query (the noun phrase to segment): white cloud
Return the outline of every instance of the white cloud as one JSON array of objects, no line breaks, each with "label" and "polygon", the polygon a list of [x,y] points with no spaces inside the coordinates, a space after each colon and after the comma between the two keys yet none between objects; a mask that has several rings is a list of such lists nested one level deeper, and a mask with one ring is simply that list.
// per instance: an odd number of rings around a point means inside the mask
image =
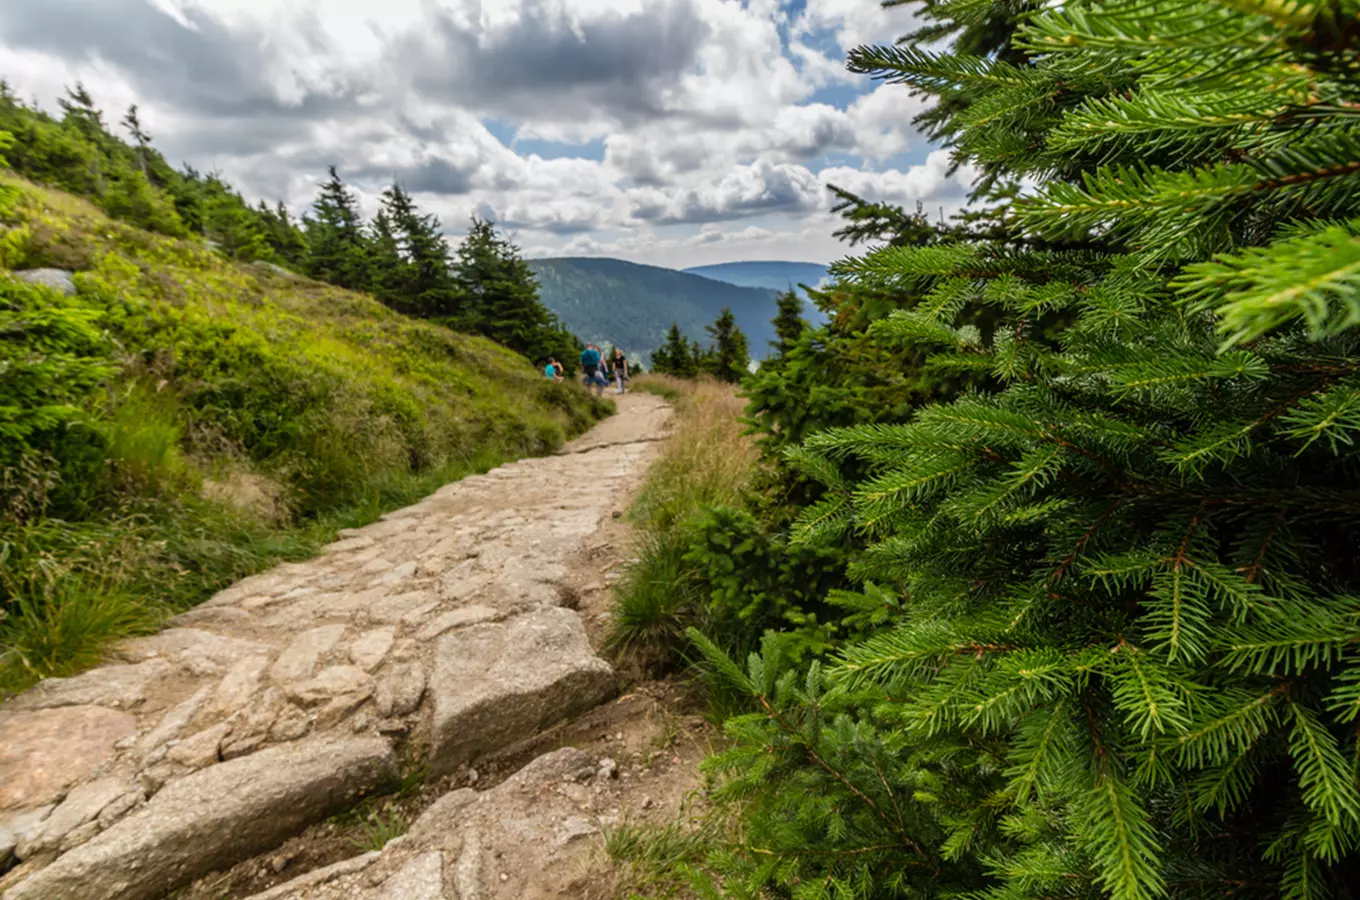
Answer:
[{"label": "white cloud", "polygon": [[885,8],[880,3],[862,0],[806,0],[806,7],[796,24],[797,32],[805,34],[831,30],[842,49],[847,51],[861,45],[890,43],[913,28],[916,19],[910,7],[902,6]]},{"label": "white cloud", "polygon": [[[20,94],[52,107],[63,86],[83,78],[113,121],[134,101],[169,159],[220,172],[251,198],[282,199],[298,210],[306,208],[328,164],[336,164],[371,208],[385,185],[398,178],[455,233],[472,213],[496,217],[534,252],[613,254],[677,265],[758,255],[825,259],[838,254],[827,183],[893,202],[959,202],[968,173],[949,179],[947,157],[933,153],[920,166],[889,168],[885,162],[922,146],[910,120],[924,108],[904,87],[876,85],[846,73],[837,49],[892,40],[911,25],[909,13],[882,9],[872,0],[810,0],[795,13],[781,0],[386,0],[377,8],[368,0],[46,0],[0,7],[0,72]],[[857,85],[859,95],[827,103],[817,91],[830,85]]]}]

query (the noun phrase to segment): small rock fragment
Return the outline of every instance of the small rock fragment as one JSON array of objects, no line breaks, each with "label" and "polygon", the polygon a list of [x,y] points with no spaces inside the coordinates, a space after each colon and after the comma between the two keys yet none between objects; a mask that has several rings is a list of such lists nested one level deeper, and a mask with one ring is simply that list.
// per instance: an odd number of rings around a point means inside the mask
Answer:
[{"label": "small rock fragment", "polygon": [[286,685],[285,689],[291,699],[305,706],[315,706],[339,697],[350,695],[359,695],[361,701],[373,693],[373,679],[360,668],[353,666],[332,666],[322,671],[312,678],[302,682]]},{"label": "small rock fragment", "polygon": [[166,758],[172,761],[192,769],[200,769],[221,761],[221,750],[223,741],[232,733],[233,726],[228,723],[220,723],[196,734],[170,747]]},{"label": "small rock fragment", "polygon": [[381,676],[375,690],[375,702],[379,713],[385,717],[400,716],[411,713],[418,708],[426,687],[425,673],[422,667],[415,663],[405,663],[393,667]]},{"label": "small rock fragment", "polygon": [[280,742],[286,742],[293,741],[305,736],[311,729],[312,721],[305,711],[289,703],[281,712],[269,729],[268,736],[271,741]]},{"label": "small rock fragment", "polygon": [[356,640],[351,646],[349,652],[350,660],[357,666],[367,672],[373,672],[384,660],[391,649],[395,639],[395,629],[391,627],[382,627],[370,630]]}]

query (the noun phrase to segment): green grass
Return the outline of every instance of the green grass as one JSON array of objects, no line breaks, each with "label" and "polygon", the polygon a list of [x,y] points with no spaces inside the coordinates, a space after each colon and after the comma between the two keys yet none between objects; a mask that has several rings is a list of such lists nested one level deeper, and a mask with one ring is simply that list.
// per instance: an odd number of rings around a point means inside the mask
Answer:
[{"label": "green grass", "polygon": [[386,810],[374,810],[359,823],[359,833],[351,842],[356,849],[362,852],[373,852],[380,851],[392,840],[405,834],[411,824],[400,810],[390,808]]},{"label": "green grass", "polygon": [[727,822],[710,811],[689,824],[671,823],[662,826],[625,822],[604,829],[605,853],[617,864],[620,877],[617,886],[618,896],[632,900],[667,900],[709,895],[696,893],[694,888],[708,881],[697,869],[712,851],[723,843]]},{"label": "green grass", "polygon": [[[250,265],[230,263],[196,243],[156,236],[108,218],[85,201],[0,173],[0,331],[12,336],[0,348],[0,694],[21,690],[41,677],[72,674],[98,661],[113,640],[150,630],[245,575],[313,554],[340,529],[363,525],[448,483],[517,458],[551,452],[613,410],[612,404],[542,379],[529,361],[482,338],[399,316],[366,296]],[[11,281],[5,270],[46,266],[75,269],[78,293],[70,298]]]},{"label": "green grass", "polygon": [[744,404],[733,388],[713,381],[690,382],[655,376],[637,380],[639,387],[672,400],[677,410],[674,436],[668,440],[629,512],[640,534],[637,559],[626,568],[616,588],[609,644],[616,652],[632,654],[646,669],[664,668],[680,661],[684,628],[702,617],[706,598],[697,594],[685,555],[691,545],[685,522],[708,507],[736,503],[751,480],[757,458],[739,419]]}]

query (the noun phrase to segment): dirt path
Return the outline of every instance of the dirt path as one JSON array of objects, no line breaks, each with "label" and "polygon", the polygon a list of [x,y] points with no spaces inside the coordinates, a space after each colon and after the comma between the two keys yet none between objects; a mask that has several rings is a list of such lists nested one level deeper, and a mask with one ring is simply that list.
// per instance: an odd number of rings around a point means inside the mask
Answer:
[{"label": "dirt path", "polygon": [[[157,635],[120,645],[115,662],[74,678],[48,680],[0,707],[0,860],[22,861],[0,881],[3,900],[153,900],[201,879],[188,895],[242,897],[280,881],[267,898],[357,897],[462,900],[497,897],[587,896],[601,823],[637,810],[673,808],[689,784],[700,741],[676,742],[703,730],[677,721],[662,686],[645,686],[617,700],[618,678],[593,649],[580,615],[598,625],[624,533],[616,518],[640,483],[669,419],[669,408],[649,395],[620,397],[620,413],[552,457],[524,460],[446,487],[427,499],[346,535],[314,560],[282,566],[231,586]],[[410,832],[378,853],[359,854],[333,815],[401,784],[385,819],[360,829],[374,848],[409,823]]]}]

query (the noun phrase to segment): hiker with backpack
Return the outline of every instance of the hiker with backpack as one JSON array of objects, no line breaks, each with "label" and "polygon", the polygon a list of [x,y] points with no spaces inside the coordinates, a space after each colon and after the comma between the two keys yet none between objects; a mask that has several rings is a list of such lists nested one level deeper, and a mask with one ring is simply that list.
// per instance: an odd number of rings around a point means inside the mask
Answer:
[{"label": "hiker with backpack", "polygon": [[602,354],[594,344],[588,344],[580,357],[580,361],[584,374],[584,383],[588,391],[591,386],[595,387],[597,395],[602,396],[606,382],[602,372],[603,362]]}]

